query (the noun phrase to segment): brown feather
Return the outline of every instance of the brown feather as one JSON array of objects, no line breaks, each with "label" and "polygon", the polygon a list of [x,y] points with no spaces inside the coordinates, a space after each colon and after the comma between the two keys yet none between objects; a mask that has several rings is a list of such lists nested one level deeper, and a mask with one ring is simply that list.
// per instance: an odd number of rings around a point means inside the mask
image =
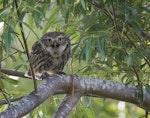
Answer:
[{"label": "brown feather", "polygon": [[[70,53],[70,40],[67,35],[62,32],[49,32],[45,34],[41,37],[41,42],[43,43],[44,47],[43,47],[41,43],[37,41],[33,44],[32,49],[30,55],[31,59],[31,63],[33,66],[35,74],[37,77],[41,76],[43,72],[51,73],[55,73],[62,72],[64,68],[64,67],[69,59]],[[58,46],[54,47],[52,46],[54,41],[56,43],[57,43],[58,37],[61,38],[62,38],[63,41],[62,44],[54,44]],[[31,75],[30,68],[26,74],[26,76],[31,76]],[[49,41],[50,39],[52,40],[51,42]]]}]

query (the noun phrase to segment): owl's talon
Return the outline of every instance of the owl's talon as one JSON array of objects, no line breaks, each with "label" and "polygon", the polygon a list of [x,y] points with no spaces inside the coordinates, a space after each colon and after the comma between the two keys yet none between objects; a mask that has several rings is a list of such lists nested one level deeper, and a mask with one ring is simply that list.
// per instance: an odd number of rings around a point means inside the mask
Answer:
[{"label": "owl's talon", "polygon": [[38,91],[36,92],[37,91],[32,91],[32,94],[38,96],[39,95]]},{"label": "owl's talon", "polygon": [[44,79],[50,75],[46,72],[43,72],[40,78],[43,79]]},{"label": "owl's talon", "polygon": [[79,76],[75,73],[76,74],[71,74],[72,77],[77,77]]},{"label": "owl's talon", "polygon": [[58,71],[60,72],[56,72],[56,74],[59,74],[62,75],[60,74],[65,75],[67,74],[64,72]]}]

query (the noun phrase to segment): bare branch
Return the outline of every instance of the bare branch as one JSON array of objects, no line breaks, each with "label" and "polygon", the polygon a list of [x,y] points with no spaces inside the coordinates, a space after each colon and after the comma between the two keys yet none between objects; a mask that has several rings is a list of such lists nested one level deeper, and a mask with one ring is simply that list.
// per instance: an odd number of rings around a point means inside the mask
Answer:
[{"label": "bare branch", "polygon": [[72,94],[68,94],[66,95],[61,103],[58,108],[56,112],[53,116],[53,118],[65,118],[72,109],[77,103],[80,99],[81,97],[81,93],[77,92],[76,94],[75,92],[73,97]]},{"label": "bare branch", "polygon": [[[74,90],[76,91],[74,95],[74,104],[71,106],[71,97],[69,96],[64,99],[65,103],[62,102],[60,106],[63,106],[63,104],[68,103],[71,108],[75,105],[81,96],[89,95],[94,96],[108,98],[119,100],[131,103],[139,106],[147,111],[150,111],[150,95],[145,91],[147,90],[143,89],[143,103],[141,104],[138,103],[138,89],[134,86],[126,85],[108,80],[97,79],[93,78],[83,77],[64,75],[60,75],[54,74],[55,75],[50,75],[42,81],[40,85],[38,87],[38,95],[33,94],[33,92],[32,92],[21,99],[13,105],[12,105],[7,109],[1,113],[0,112],[0,117],[13,118],[19,118],[27,114],[51,96],[55,94],[56,91],[61,90],[65,91],[65,93],[71,93],[72,91],[72,78],[73,76],[74,84]],[[64,111],[59,107],[56,113],[57,114],[60,110],[62,114]],[[64,114],[68,114],[69,109],[68,110],[67,106],[63,107],[67,110]]]},{"label": "bare branch", "polygon": [[150,39],[150,33],[149,33],[145,31],[140,31],[142,32],[142,36],[143,35]]},{"label": "bare branch", "polygon": [[[12,105],[5,110],[4,112],[0,113],[0,117],[9,118],[19,118],[25,115],[30,112],[39,105],[45,100],[49,97],[54,94],[57,89],[59,90],[60,89],[64,89],[62,88],[66,89],[68,87],[66,87],[64,82],[66,82],[68,81],[64,81],[59,75],[52,75],[54,76],[49,76],[47,79],[43,80],[39,86],[38,87],[38,93],[37,95],[32,92],[21,99],[13,105]],[[69,82],[71,83],[71,80],[70,82],[69,80],[67,84],[68,86]],[[66,79],[68,79],[67,77]],[[53,79],[54,78],[56,79]],[[63,84],[60,84],[61,83]]]},{"label": "bare branch", "polygon": [[9,106],[11,104],[9,99],[8,99],[6,94],[0,87],[0,91],[5,99],[5,101]]},{"label": "bare branch", "polygon": [[25,78],[32,79],[23,75],[26,74],[24,72],[14,71],[6,69],[1,69],[1,72],[8,75],[16,76]]},{"label": "bare branch", "polygon": [[[24,95],[19,97],[7,99],[11,102],[14,102],[19,100],[24,97]],[[57,90],[54,94],[55,95],[61,94],[65,94],[65,91],[61,90]],[[0,105],[8,104],[9,103],[5,100],[1,100],[0,103]]]},{"label": "bare branch", "polygon": [[[23,39],[25,51],[27,55],[28,61],[30,57],[28,48],[27,43],[24,32],[22,23],[20,22],[19,21],[20,31],[21,29],[21,34]],[[31,71],[33,81],[35,93],[37,93],[37,86],[36,82],[35,75],[32,64],[30,63],[29,63]],[[20,17],[20,13],[18,5],[18,1],[16,0],[14,0],[14,1],[16,7],[18,19]]]}]

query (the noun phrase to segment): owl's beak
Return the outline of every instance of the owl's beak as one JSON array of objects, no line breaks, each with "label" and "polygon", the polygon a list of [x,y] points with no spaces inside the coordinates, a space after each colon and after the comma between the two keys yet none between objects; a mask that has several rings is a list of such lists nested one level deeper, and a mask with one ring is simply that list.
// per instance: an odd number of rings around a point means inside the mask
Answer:
[{"label": "owl's beak", "polygon": [[60,45],[56,43],[58,42],[54,42],[52,46],[54,48],[60,47],[58,46]]},{"label": "owl's beak", "polygon": [[54,47],[57,47],[57,43],[55,41],[54,43]]}]

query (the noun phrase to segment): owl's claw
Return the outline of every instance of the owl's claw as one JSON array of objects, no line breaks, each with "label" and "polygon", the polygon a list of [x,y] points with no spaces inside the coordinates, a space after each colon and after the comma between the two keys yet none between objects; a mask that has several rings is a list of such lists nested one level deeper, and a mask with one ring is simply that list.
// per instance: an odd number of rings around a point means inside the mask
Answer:
[{"label": "owl's claw", "polygon": [[66,75],[66,73],[61,71],[57,71],[59,72],[56,72],[56,74],[59,74]]},{"label": "owl's claw", "polygon": [[41,76],[40,75],[40,79],[42,79],[42,80],[49,76],[50,75],[46,72],[43,72]]},{"label": "owl's claw", "polygon": [[73,77],[77,77],[79,76],[75,73],[76,74],[72,74],[69,76]]}]

